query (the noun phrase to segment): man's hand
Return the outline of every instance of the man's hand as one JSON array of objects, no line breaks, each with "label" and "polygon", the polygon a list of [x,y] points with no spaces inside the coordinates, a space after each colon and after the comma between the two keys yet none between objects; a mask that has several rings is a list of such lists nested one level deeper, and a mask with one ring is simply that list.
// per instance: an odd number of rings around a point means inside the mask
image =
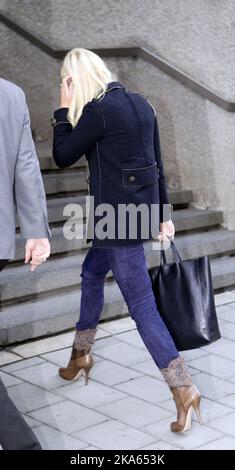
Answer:
[{"label": "man's hand", "polygon": [[50,244],[47,238],[44,238],[40,239],[29,239],[26,241],[25,252],[25,262],[26,264],[30,262],[31,266],[30,270],[31,272],[35,270],[37,266],[41,265],[44,261],[45,262],[50,255]]},{"label": "man's hand", "polygon": [[169,238],[167,237],[174,237],[175,233],[175,228],[173,223],[172,220],[169,220],[169,221],[162,223],[160,223],[160,232],[157,238],[160,241],[169,241]]}]

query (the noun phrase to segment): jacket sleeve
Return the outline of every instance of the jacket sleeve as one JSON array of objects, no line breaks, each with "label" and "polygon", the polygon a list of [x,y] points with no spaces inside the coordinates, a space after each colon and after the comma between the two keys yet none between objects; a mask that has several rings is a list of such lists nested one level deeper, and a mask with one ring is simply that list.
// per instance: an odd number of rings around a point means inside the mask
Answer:
[{"label": "jacket sleeve", "polygon": [[70,166],[77,162],[77,160],[87,152],[104,133],[104,125],[102,116],[97,104],[91,100],[84,106],[82,114],[76,126],[73,128],[67,118],[68,108],[61,108],[55,111],[54,116],[56,122],[54,125],[53,154],[54,160],[58,167],[65,168]]},{"label": "jacket sleeve", "polygon": [[25,109],[23,126],[19,146],[15,169],[14,188],[14,198],[20,225],[21,233],[24,238],[29,239],[47,238],[51,236],[51,234],[48,222],[46,200],[44,188],[38,160],[35,149],[30,126],[30,120],[28,108],[24,97],[23,105]]},{"label": "jacket sleeve", "polygon": [[161,156],[160,140],[159,133],[157,118],[156,114],[154,120],[154,138],[155,152],[155,156],[158,168],[159,178],[159,190],[160,202],[163,204],[167,204],[169,203],[164,172],[163,164]]},{"label": "jacket sleeve", "polygon": [[[163,164],[161,156],[161,152],[159,132],[158,125],[157,117],[155,109],[153,108],[155,116],[154,117],[154,137],[155,157],[158,169],[159,178],[158,182],[159,184],[159,192],[160,214],[160,222],[162,222],[171,219],[168,215],[170,208],[169,200],[168,195],[165,178]],[[163,210],[165,204],[169,206],[165,206],[165,210]]]}]

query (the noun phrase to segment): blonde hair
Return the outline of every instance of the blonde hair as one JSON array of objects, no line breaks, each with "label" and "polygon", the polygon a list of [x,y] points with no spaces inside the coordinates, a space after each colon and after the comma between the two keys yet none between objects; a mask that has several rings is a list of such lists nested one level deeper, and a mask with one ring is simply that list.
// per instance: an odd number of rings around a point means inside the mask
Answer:
[{"label": "blonde hair", "polygon": [[68,112],[68,119],[74,128],[75,127],[82,113],[83,107],[94,98],[101,97],[106,90],[107,84],[108,82],[116,80],[116,78],[108,68],[103,60],[95,53],[89,50],[81,48],[74,48],[66,55],[61,70],[61,79],[63,79],[67,76],[71,76],[74,87],[74,93],[72,102]]}]

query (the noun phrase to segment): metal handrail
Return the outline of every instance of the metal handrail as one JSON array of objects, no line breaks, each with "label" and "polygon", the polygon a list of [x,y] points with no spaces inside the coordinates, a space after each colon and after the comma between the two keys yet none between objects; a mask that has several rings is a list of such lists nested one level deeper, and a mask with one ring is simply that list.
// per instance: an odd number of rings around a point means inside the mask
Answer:
[{"label": "metal handrail", "polygon": [[[176,67],[172,65],[156,54],[143,47],[138,46],[134,47],[97,48],[90,50],[104,57],[128,57],[141,58],[161,70],[169,76],[170,76],[200,96],[212,102],[226,111],[234,113],[235,111],[235,102],[227,101],[225,98],[193,78]],[[56,49],[50,46],[40,38],[34,34],[33,34],[2,13],[0,13],[0,21],[15,32],[48,55],[53,58],[58,59],[63,59],[68,50]]]}]

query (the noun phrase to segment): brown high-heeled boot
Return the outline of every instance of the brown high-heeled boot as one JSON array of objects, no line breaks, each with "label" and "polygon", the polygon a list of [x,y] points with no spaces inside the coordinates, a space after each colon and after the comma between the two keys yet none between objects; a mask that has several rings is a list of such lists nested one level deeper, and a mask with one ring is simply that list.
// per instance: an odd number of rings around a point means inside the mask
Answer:
[{"label": "brown high-heeled boot", "polygon": [[59,368],[59,374],[63,379],[68,380],[78,380],[81,376],[84,371],[85,373],[85,384],[88,384],[89,375],[90,371],[94,364],[93,358],[91,352],[91,347],[94,342],[94,339],[96,331],[95,329],[88,329],[90,330],[76,331],[71,355],[67,368]]},{"label": "brown high-heeled boot", "polygon": [[183,358],[179,357],[170,362],[169,367],[160,370],[173,395],[177,411],[177,420],[171,423],[171,432],[184,432],[191,429],[192,421],[192,414],[194,410],[198,417],[200,425],[202,422],[200,412],[200,404],[201,396],[197,388],[193,383]]},{"label": "brown high-heeled boot", "polygon": [[177,410],[177,421],[171,423],[171,428],[172,432],[183,432],[187,431],[191,429],[192,421],[192,415],[194,410],[197,415],[200,424],[202,424],[200,413],[200,404],[201,396],[195,385],[192,384],[191,386],[187,386],[177,387],[171,389],[176,406]]},{"label": "brown high-heeled boot", "polygon": [[85,384],[88,384],[89,375],[90,371],[93,366],[94,362],[90,350],[85,351],[78,351],[73,347],[71,356],[67,368],[59,368],[59,374],[63,379],[68,380],[77,380],[82,376],[83,370],[85,373]]}]

